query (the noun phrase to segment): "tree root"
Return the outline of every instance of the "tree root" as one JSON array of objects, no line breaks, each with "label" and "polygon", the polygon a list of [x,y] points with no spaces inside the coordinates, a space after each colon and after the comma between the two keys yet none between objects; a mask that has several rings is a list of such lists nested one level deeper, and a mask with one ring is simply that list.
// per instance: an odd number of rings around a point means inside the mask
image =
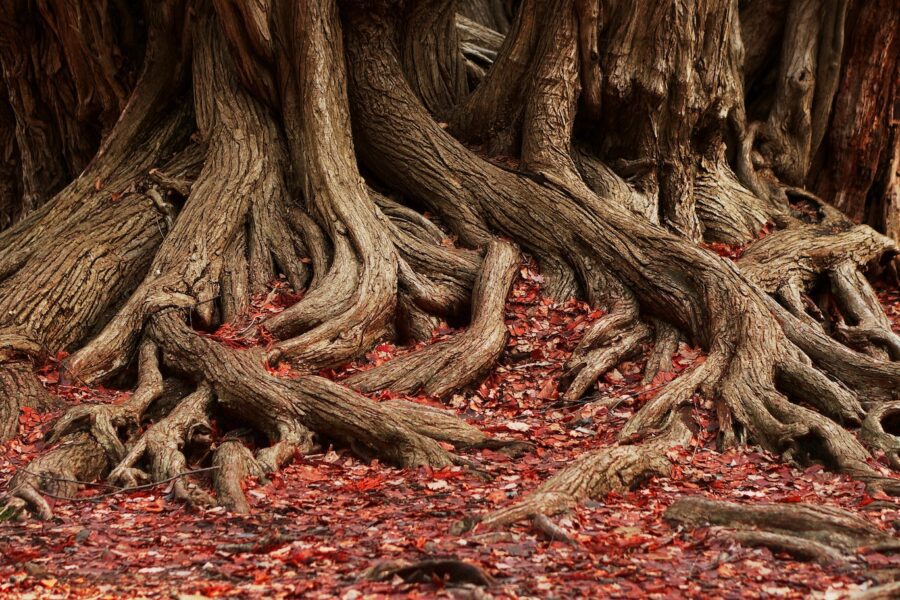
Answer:
[{"label": "tree root", "polygon": [[840,562],[852,559],[853,554],[867,548],[897,549],[896,540],[865,520],[847,511],[826,506],[797,504],[763,504],[743,505],[697,497],[680,498],[668,508],[665,514],[666,521],[690,528],[711,525],[723,528],[723,534],[745,545],[767,547],[777,551],[782,551],[804,560],[814,560],[821,563]]},{"label": "tree root", "polygon": [[248,514],[251,509],[242,488],[241,482],[248,477],[253,476],[258,477],[261,481],[265,479],[266,472],[247,447],[237,438],[228,438],[222,442],[216,450],[213,459],[213,465],[216,469],[214,479],[217,503],[231,512],[239,514]]},{"label": "tree root", "polygon": [[67,437],[53,449],[37,458],[29,464],[27,469],[20,469],[9,483],[5,507],[0,513],[6,515],[21,515],[27,510],[33,512],[39,519],[48,520],[54,516],[48,501],[42,497],[42,493],[61,498],[69,498],[74,496],[84,483],[94,481],[108,469],[110,463],[106,450],[87,433],[78,433]]},{"label": "tree root", "polygon": [[[207,416],[212,403],[212,392],[207,384],[200,384],[196,391],[186,397],[162,420],[152,425],[136,442],[108,476],[110,482],[127,488],[148,481],[157,482],[176,477],[173,485],[175,497],[194,506],[212,506],[214,502],[207,493],[178,476],[187,471],[187,463],[183,449],[188,444],[198,442],[208,444],[210,429]],[[148,460],[150,467],[149,474],[135,467],[143,456]]]},{"label": "tree root", "polygon": [[471,304],[471,294],[482,259],[478,252],[445,246],[446,235],[435,225],[416,212],[397,203],[370,189],[369,193],[380,209],[390,220],[390,233],[395,247],[401,259],[399,266],[399,282],[401,294],[407,297],[418,307],[428,314],[445,317],[460,317]]},{"label": "tree root", "polygon": [[678,348],[680,334],[675,328],[666,322],[655,318],[653,322],[654,334],[654,344],[647,361],[642,381],[644,385],[651,384],[658,374],[671,372],[673,368],[672,359]]},{"label": "tree root", "polygon": [[298,422],[306,428],[326,435],[348,446],[368,448],[382,459],[403,466],[427,465],[441,467],[453,464],[455,460],[433,440],[410,429],[384,405],[376,403],[326,379],[310,376],[294,379],[282,379],[269,374],[263,366],[262,356],[255,350],[233,351],[190,330],[178,315],[168,314],[154,318],[150,332],[162,349],[165,361],[170,368],[185,370],[195,378],[209,381],[220,403],[227,412],[239,416],[267,435],[273,443],[280,441],[284,422]]},{"label": "tree root", "polygon": [[589,282],[586,286],[588,299],[596,306],[601,306],[609,311],[590,326],[566,362],[560,384],[564,390],[563,399],[571,402],[581,397],[598,378],[624,360],[638,353],[642,343],[650,337],[650,330],[638,317],[638,308],[632,294],[605,270],[578,261],[579,271],[584,281]]},{"label": "tree root", "polygon": [[[203,14],[199,26],[199,43],[193,45],[194,102],[198,126],[208,146],[206,160],[182,212],[154,258],[148,275],[123,306],[96,337],[67,359],[66,367],[89,384],[104,379],[124,368],[149,316],[156,312],[174,307],[192,307],[194,319],[207,329],[220,323],[220,306],[227,306],[230,312],[249,301],[247,297],[222,299],[221,295],[237,289],[232,285],[223,288],[223,279],[234,279],[234,273],[225,274],[225,259],[235,255],[226,251],[235,237],[240,237],[251,217],[254,204],[277,203],[287,196],[284,174],[286,159],[283,143],[271,115],[240,85],[222,34],[211,15]],[[260,234],[251,227],[243,234],[247,244],[256,248],[246,255],[260,265]],[[274,230],[266,242],[279,242],[279,234]],[[250,286],[259,285],[258,278],[245,277]],[[231,198],[229,202],[220,202],[223,197]],[[272,270],[261,268],[263,275]]]},{"label": "tree root", "polygon": [[884,451],[889,465],[894,469],[900,471],[900,426],[898,426],[898,417],[900,417],[900,400],[876,405],[870,409],[860,429],[860,439],[870,447]]},{"label": "tree root", "polygon": [[88,430],[99,445],[104,448],[110,461],[116,463],[124,459],[127,451],[120,439],[120,430],[125,430],[127,435],[139,428],[145,413],[152,403],[160,397],[164,391],[162,375],[159,370],[157,346],[151,340],[146,340],[141,343],[138,354],[138,385],[133,395],[123,403],[118,405],[79,405],[68,410],[54,425],[50,435],[51,443],[78,430]]},{"label": "tree root", "polygon": [[505,242],[495,241],[489,247],[474,287],[472,303],[474,307],[472,320],[466,330],[445,342],[430,345],[423,349],[394,359],[380,366],[353,375],[343,383],[364,392],[386,389],[407,394],[421,390],[428,394],[442,397],[478,379],[497,359],[505,347],[508,334],[504,320],[505,302],[519,265],[519,253],[515,247]]},{"label": "tree root", "polygon": [[688,424],[689,416],[682,411],[673,415],[666,427],[658,436],[635,445],[619,445],[608,447],[583,455],[549,479],[523,500],[508,507],[500,509],[482,517],[468,518],[454,525],[452,532],[459,533],[470,530],[477,525],[494,528],[539,515],[551,516],[569,510],[579,502],[592,498],[600,498],[612,491],[625,491],[654,475],[668,475],[672,464],[666,453],[670,448],[687,443],[692,435]]},{"label": "tree root", "polygon": [[450,411],[404,400],[391,400],[384,404],[414,431],[436,440],[449,443],[460,449],[467,450],[488,449],[498,451],[511,456],[517,456],[532,448],[530,443],[514,440],[506,440],[488,436],[475,427],[466,423]]},{"label": "tree root", "polygon": [[[319,218],[336,247],[329,275],[333,282],[322,284],[303,301],[287,309],[270,322],[270,330],[281,340],[269,353],[270,364],[287,358],[306,370],[335,365],[363,353],[377,340],[391,332],[397,299],[397,259],[385,226],[386,218],[378,212],[356,167],[347,103],[340,23],[334,6],[330,4],[315,11],[286,6],[275,14],[275,36],[283,46],[304,57],[301,62],[277,61],[276,70],[280,81],[287,82],[281,89],[285,120],[293,124],[288,140],[295,170],[303,175],[304,194],[310,204],[310,211]],[[324,304],[321,323],[305,333],[299,325],[315,295]],[[324,107],[328,118],[310,118]],[[322,47],[328,51],[320,56]]]}]

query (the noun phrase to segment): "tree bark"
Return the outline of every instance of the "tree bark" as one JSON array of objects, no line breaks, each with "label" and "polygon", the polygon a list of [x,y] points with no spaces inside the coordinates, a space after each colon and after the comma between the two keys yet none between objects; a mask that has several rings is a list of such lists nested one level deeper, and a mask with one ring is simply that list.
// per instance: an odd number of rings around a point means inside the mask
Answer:
[{"label": "tree bark", "polygon": [[[52,510],[41,494],[73,496],[80,482],[104,478],[129,486],[171,480],[177,500],[245,513],[254,509],[240,487],[247,476],[264,477],[299,454],[330,442],[402,466],[473,466],[460,452],[483,447],[515,454],[529,447],[489,437],[452,412],[405,400],[376,401],[360,393],[380,390],[445,398],[480,382],[506,348],[505,304],[524,251],[542,266],[545,292],[562,301],[580,293],[599,315],[581,335],[557,382],[563,402],[577,402],[609,370],[652,347],[643,381],[670,370],[680,339],[701,346],[707,357],[661,387],[625,424],[614,444],[586,453],[515,503],[457,526],[501,526],[526,517],[548,532],[558,530],[545,516],[671,470],[670,450],[691,440],[696,425],[689,406],[697,393],[712,401],[721,447],[752,442],[797,463],[819,462],[893,494],[900,486],[873,462],[873,450],[897,469],[896,394],[900,384],[900,341],[866,277],[900,254],[896,242],[861,221],[894,235],[900,228],[898,212],[897,40],[894,5],[826,0],[767,1],[471,0],[385,0],[295,3],[166,0],[136,5],[45,1],[34,14],[23,0],[5,2],[0,34],[0,360],[0,438],[15,436],[20,412],[56,406],[34,374],[35,366],[64,350],[63,380],[128,386],[136,364],[135,392],[123,404],[73,406],[54,424],[50,449],[12,480],[7,504],[48,519]],[[670,518],[693,526],[704,513],[742,543],[779,548],[819,560],[838,560],[869,535],[844,516],[803,507],[791,513],[801,529],[777,522],[771,507],[743,508],[686,501],[670,510]],[[348,364],[384,340],[419,342],[385,363],[332,382],[323,369]],[[191,472],[195,464],[214,469],[210,492]],[[434,330],[445,320],[463,329],[438,341]],[[247,430],[269,444],[251,452]],[[235,427],[217,438],[212,419]],[[847,544],[821,538],[822,531],[846,536]]]}]

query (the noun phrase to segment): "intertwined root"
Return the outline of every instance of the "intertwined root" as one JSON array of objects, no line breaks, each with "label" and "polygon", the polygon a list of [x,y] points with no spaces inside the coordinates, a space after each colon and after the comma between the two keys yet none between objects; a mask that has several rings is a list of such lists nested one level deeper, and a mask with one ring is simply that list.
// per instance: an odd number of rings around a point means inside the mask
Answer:
[{"label": "intertwined root", "polygon": [[84,430],[89,431],[94,439],[103,447],[111,461],[116,462],[120,461],[126,456],[126,449],[120,438],[120,432],[124,430],[127,437],[139,428],[147,410],[153,402],[160,398],[164,391],[163,378],[159,369],[157,346],[150,339],[141,343],[138,353],[138,385],[133,395],[123,403],[118,405],[79,405],[68,410],[54,425],[48,440],[53,442],[76,431]]},{"label": "intertwined root", "polygon": [[[192,443],[209,444],[210,428],[207,416],[212,405],[212,393],[208,385],[202,383],[196,391],[184,398],[166,417],[154,424],[137,440],[124,457],[113,469],[107,478],[110,482],[127,488],[149,481],[157,482],[174,479],[174,497],[194,505],[211,505],[215,503],[208,494],[186,482],[183,476],[188,470],[184,450],[185,446]],[[135,466],[142,457],[149,463],[149,474]]]},{"label": "intertwined root", "polygon": [[415,393],[421,390],[428,394],[443,397],[477,380],[492,366],[505,348],[508,334],[504,320],[505,303],[519,265],[519,253],[515,247],[505,242],[495,241],[489,246],[472,293],[473,316],[466,330],[447,341],[433,344],[422,350],[395,359],[383,365],[352,376],[344,382],[351,387],[364,392],[386,389],[401,393]]},{"label": "intertwined root", "polygon": [[[475,93],[463,100],[458,53],[414,35],[424,22],[454,27],[450,12],[396,11],[394,3],[347,4],[339,15],[334,2],[281,4],[250,28],[218,27],[234,10],[220,2],[199,8],[193,51],[194,106],[205,158],[199,175],[148,175],[186,200],[181,212],[156,188],[130,193],[115,211],[92,182],[80,180],[44,214],[57,235],[102,210],[103,219],[136,210],[144,242],[118,293],[138,288],[98,336],[65,362],[71,373],[94,382],[124,368],[138,345],[138,388],[122,405],[76,407],[58,422],[51,437],[60,444],[16,476],[9,500],[14,511],[30,502],[43,518],[51,513],[40,492],[70,497],[81,483],[103,476],[124,487],[173,480],[176,497],[200,506],[218,502],[240,513],[251,509],[239,482],[246,476],[262,477],[325,440],[403,467],[471,464],[446,447],[522,450],[523,446],[490,438],[446,411],[402,400],[377,403],[340,384],[309,374],[354,358],[393,333],[426,340],[440,318],[473,316],[466,332],[352,377],[344,383],[358,390],[422,391],[440,396],[473,382],[498,358],[507,338],[502,313],[520,247],[543,261],[553,294],[583,293],[603,315],[588,329],[565,367],[563,400],[577,400],[605,373],[656,337],[645,380],[667,369],[680,336],[706,349],[708,357],[665,386],[627,422],[616,445],[583,455],[524,500],[480,519],[488,527],[541,517],[670,471],[669,450],[692,438],[687,405],[697,392],[714,401],[723,446],[753,442],[799,463],[818,461],[893,492],[899,486],[870,464],[871,455],[843,426],[862,425],[862,438],[897,467],[896,404],[889,404],[900,383],[900,346],[862,273],[867,265],[898,251],[892,241],[852,224],[807,194],[758,178],[750,155],[758,125],[735,127],[747,150],[732,173],[723,139],[721,118],[743,120],[736,49],[711,68],[684,63],[672,72],[725,78],[704,83],[689,111],[684,93],[652,92],[645,66],[663,59],[656,45],[623,55],[597,47],[598,15],[589,3],[526,3],[506,43],[467,25],[469,72],[498,59]],[[187,136],[174,131],[188,118],[158,97],[181,76],[161,72],[155,40],[148,52],[149,99],[137,94],[102,152],[136,146],[97,163],[104,180],[128,186],[160,157],[148,140],[182,148]],[[269,349],[234,350],[201,332],[239,315],[247,300],[279,271],[304,297],[264,324],[277,340]],[[211,452],[216,498],[185,478],[194,447],[211,446],[209,419],[221,415],[247,425],[269,442],[254,455],[233,431]],[[571,149],[575,117],[581,105],[589,118],[638,140],[635,148],[611,149],[610,169],[586,146]],[[64,319],[29,326],[58,347],[74,344],[102,324],[94,307],[83,308],[77,331]],[[772,222],[778,229],[749,247],[734,264],[696,246],[702,228],[708,242],[747,243]],[[448,235],[416,212],[373,190],[385,185],[433,212],[468,249],[444,247]],[[0,277],[42,258],[28,232],[19,238],[27,249],[0,248]],[[622,87],[607,90],[612,109],[599,113],[599,52],[623,70]],[[453,138],[447,130],[517,156],[516,169],[487,160]],[[704,3],[709,29],[731,31],[737,15],[716,3]],[[741,536],[830,553],[780,532],[740,532]],[[168,376],[189,377],[194,391],[163,403]],[[641,112],[615,109],[649,103],[681,118],[650,122]],[[146,235],[149,203],[169,231],[164,241]],[[268,370],[281,360],[294,361],[299,378],[278,378]],[[417,69],[431,63],[448,67],[452,87]],[[694,55],[697,36],[684,35],[674,56]],[[815,210],[805,222],[786,201],[800,198]],[[93,281],[104,310],[119,297]],[[131,248],[111,227],[103,239],[119,250]],[[152,117],[165,123],[145,136],[135,134]],[[653,4],[651,25],[673,32]],[[65,248],[82,248],[93,259],[87,234]],[[693,34],[696,22],[681,17],[673,25]],[[795,170],[790,156],[766,168]],[[292,203],[293,185],[301,188],[306,204]],[[811,300],[826,287],[831,306]],[[373,181],[363,181],[356,160],[364,163]],[[9,310],[30,310],[30,305],[10,302]],[[698,123],[701,108],[714,123]],[[446,129],[426,107],[450,122]]]}]

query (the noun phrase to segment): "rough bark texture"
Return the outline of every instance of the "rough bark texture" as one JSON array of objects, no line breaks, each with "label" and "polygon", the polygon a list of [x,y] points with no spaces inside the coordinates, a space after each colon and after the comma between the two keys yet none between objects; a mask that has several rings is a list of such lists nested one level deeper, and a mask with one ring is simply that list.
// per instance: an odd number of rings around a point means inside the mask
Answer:
[{"label": "rough bark texture", "polygon": [[[381,0],[299,3],[205,1],[128,3],[41,2],[37,13],[15,0],[0,10],[0,375],[0,439],[15,435],[20,409],[46,410],[54,404],[34,375],[35,364],[64,350],[63,377],[84,383],[127,384],[136,357],[137,388],[124,404],[71,407],[54,425],[51,449],[12,480],[8,505],[47,518],[52,512],[40,493],[69,498],[82,482],[105,477],[122,486],[171,481],[178,500],[248,512],[241,479],[264,476],[325,442],[402,466],[473,465],[447,448],[528,449],[486,435],[451,412],[404,400],[376,401],[362,394],[379,390],[444,398],[479,381],[507,346],[504,304],[524,251],[542,265],[546,293],[562,301],[578,293],[600,312],[565,363],[560,399],[576,403],[608,371],[654,342],[644,376],[647,383],[669,369],[680,339],[702,346],[707,358],[660,388],[623,427],[616,444],[585,454],[515,504],[457,525],[501,526],[526,517],[552,533],[547,515],[670,471],[669,450],[691,440],[694,419],[687,406],[697,393],[714,403],[721,446],[754,443],[798,463],[819,462],[894,494],[900,487],[884,470],[898,467],[897,392],[900,387],[900,344],[867,278],[898,255],[900,132],[897,122],[898,14],[892,2],[684,0],[638,3],[615,0]],[[860,545],[883,540],[848,516],[812,507],[747,509],[688,500],[669,511],[672,520],[695,527],[703,518],[743,543],[770,546],[819,560],[840,560]],[[294,292],[295,303],[241,330],[259,344],[223,343],[217,328],[242,321],[253,294],[268,294],[274,281]],[[320,375],[320,369],[346,364],[388,338],[425,344],[336,383]],[[443,320],[463,329],[436,344],[431,338]],[[212,420],[235,425],[216,440]],[[727,243],[731,261],[709,251]]]}]

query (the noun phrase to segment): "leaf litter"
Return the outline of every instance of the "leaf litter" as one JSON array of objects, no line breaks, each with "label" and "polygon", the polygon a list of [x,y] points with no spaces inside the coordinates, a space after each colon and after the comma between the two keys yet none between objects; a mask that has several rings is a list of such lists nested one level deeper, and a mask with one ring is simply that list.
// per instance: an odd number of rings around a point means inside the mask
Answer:
[{"label": "leaf litter", "polygon": [[[861,483],[814,466],[804,469],[786,465],[779,457],[752,447],[717,453],[715,414],[704,400],[695,397],[694,416],[700,428],[688,446],[669,453],[676,465],[670,477],[652,479],[636,490],[585,503],[555,521],[575,543],[548,540],[526,522],[500,531],[475,531],[461,537],[448,534],[451,523],[513,503],[583,452],[612,444],[625,421],[670,378],[705,357],[701,351],[681,343],[671,371],[642,386],[642,360],[624,362],[604,377],[586,397],[574,403],[562,403],[557,385],[565,361],[588,326],[602,314],[576,299],[559,304],[540,294],[542,279],[535,263],[526,260],[506,306],[506,321],[510,334],[507,350],[483,382],[449,399],[449,407],[487,433],[534,443],[534,451],[514,460],[490,449],[468,454],[491,478],[457,467],[445,469],[400,469],[361,461],[345,450],[329,448],[319,454],[299,457],[264,484],[252,479],[245,484],[253,512],[243,517],[221,509],[191,510],[171,499],[171,484],[106,497],[90,502],[52,501],[55,521],[0,522],[0,596],[46,598],[342,598],[346,600],[395,596],[428,598],[438,596],[513,598],[585,596],[627,598],[721,597],[726,598],[842,598],[900,570],[898,558],[870,551],[841,566],[801,562],[766,549],[742,547],[706,528],[687,531],[672,528],[661,516],[677,497],[696,494],[736,502],[807,502],[846,508],[891,533],[900,528],[900,509],[887,498],[869,496]],[[269,293],[256,297],[248,314],[210,335],[236,349],[272,343],[263,321],[299,299],[282,280]],[[45,449],[43,436],[58,413],[42,414],[23,408],[18,438],[0,445],[0,480],[5,481]],[[467,564],[484,573],[491,584],[484,590],[436,576],[408,580],[396,575],[374,580],[363,575],[386,565],[445,564]],[[38,373],[46,387],[69,403],[124,401],[130,392],[60,384],[56,357]],[[420,347],[381,343],[359,361],[319,373],[338,381]],[[896,290],[878,289],[887,313],[900,332],[900,295]],[[444,324],[429,343],[445,340],[459,331]],[[407,399],[443,407],[436,399],[417,395]],[[402,396],[382,391],[369,396],[378,401]],[[99,486],[79,493],[82,498],[109,491]],[[281,366],[272,372],[279,376],[297,376]],[[712,248],[732,258],[736,251]]]}]

